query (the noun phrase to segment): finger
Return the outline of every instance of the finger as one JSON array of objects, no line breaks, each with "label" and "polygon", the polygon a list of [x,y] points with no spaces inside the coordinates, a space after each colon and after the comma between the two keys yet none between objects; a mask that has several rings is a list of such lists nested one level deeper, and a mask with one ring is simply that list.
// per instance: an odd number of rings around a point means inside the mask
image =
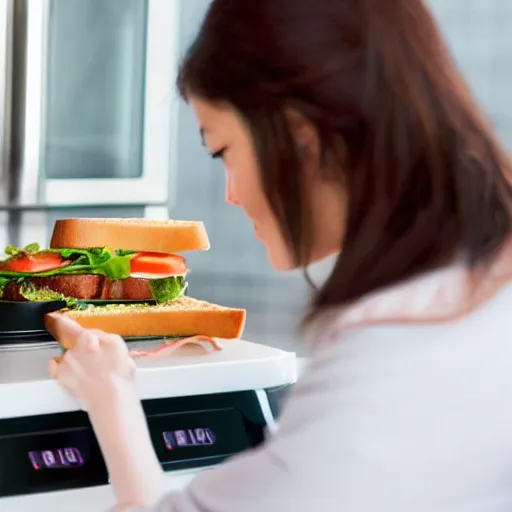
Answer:
[{"label": "finger", "polygon": [[81,363],[76,359],[75,355],[72,350],[68,350],[65,354],[62,360],[60,368],[58,374],[61,375],[72,373],[78,377],[82,377],[86,373]]},{"label": "finger", "polygon": [[100,348],[100,342],[99,338],[97,334],[92,332],[86,332],[83,337],[83,342],[88,353],[95,353],[99,352]]},{"label": "finger", "polygon": [[46,319],[45,324],[47,329],[61,345],[67,348],[73,348],[80,337],[86,330],[76,322],[65,316],[66,315],[50,313],[51,314],[46,315]]},{"label": "finger", "polygon": [[74,346],[71,350],[76,354],[80,354],[87,353],[87,354],[96,353],[100,351],[99,343],[99,339],[96,333],[88,329],[84,329],[82,333],[78,337],[75,342]]},{"label": "finger", "polygon": [[74,396],[78,395],[77,394],[78,384],[77,374],[69,364],[70,356],[65,357],[67,358],[62,358],[60,364],[54,359],[52,359],[49,365],[50,367],[50,373],[57,380],[59,384]]},{"label": "finger", "polygon": [[120,336],[116,334],[107,333],[103,331],[96,329],[90,329],[89,332],[94,332],[98,337],[101,346],[107,350],[112,348],[116,349],[120,349],[123,351],[128,351],[128,349],[125,340]]},{"label": "finger", "polygon": [[97,329],[91,329],[88,331],[94,333],[97,337],[99,341],[100,345],[107,347],[113,345],[117,344],[119,339],[119,336]]},{"label": "finger", "polygon": [[88,331],[93,333],[97,335],[100,338],[106,335],[109,335],[104,331],[99,329],[93,328],[89,329],[88,330]]},{"label": "finger", "polygon": [[56,379],[58,378],[59,365],[55,359],[51,359],[48,366],[49,368],[49,373],[51,377],[51,378]]}]

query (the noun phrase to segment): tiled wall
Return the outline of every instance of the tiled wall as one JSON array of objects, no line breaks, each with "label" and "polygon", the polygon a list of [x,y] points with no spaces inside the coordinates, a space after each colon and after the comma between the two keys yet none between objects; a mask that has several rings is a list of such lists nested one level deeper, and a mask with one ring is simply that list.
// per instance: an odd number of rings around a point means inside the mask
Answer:
[{"label": "tiled wall", "polygon": [[512,150],[512,2],[508,0],[428,0],[432,10],[436,17],[461,71],[464,73],[477,98],[490,117],[505,144]]},{"label": "tiled wall", "polygon": [[[190,276],[192,294],[229,305],[245,306],[249,311],[246,338],[276,346],[291,348],[299,346],[295,326],[307,301],[308,290],[301,276],[296,274],[286,275],[275,273],[267,263],[264,249],[252,234],[252,228],[239,209],[224,204],[224,176],[221,164],[210,160],[201,144],[196,125],[188,108],[183,103],[180,107],[179,126],[177,196],[172,212],[175,217],[203,219],[211,236],[212,248],[208,254],[191,254],[189,259],[192,272]],[[430,4],[447,36],[461,69],[467,76],[479,99],[488,111],[508,145],[512,147],[512,0],[431,0]],[[209,0],[182,0],[181,35],[183,51],[197,30]]]}]

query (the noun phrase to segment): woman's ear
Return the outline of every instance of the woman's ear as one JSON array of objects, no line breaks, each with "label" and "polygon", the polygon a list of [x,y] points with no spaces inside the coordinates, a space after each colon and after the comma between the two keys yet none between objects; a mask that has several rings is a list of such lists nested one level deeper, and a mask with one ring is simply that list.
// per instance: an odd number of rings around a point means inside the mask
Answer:
[{"label": "woman's ear", "polygon": [[307,118],[297,111],[291,108],[284,111],[289,124],[290,131],[296,143],[298,155],[301,161],[305,163],[305,168],[309,170],[317,170],[320,163],[320,145],[318,131],[314,124],[310,122]]}]

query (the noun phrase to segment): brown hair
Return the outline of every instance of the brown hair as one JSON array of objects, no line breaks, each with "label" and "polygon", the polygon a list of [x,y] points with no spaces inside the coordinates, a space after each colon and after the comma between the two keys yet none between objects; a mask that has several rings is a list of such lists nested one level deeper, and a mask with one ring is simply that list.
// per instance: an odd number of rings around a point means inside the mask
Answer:
[{"label": "brown hair", "polygon": [[213,0],[198,36],[185,57],[177,82],[184,99],[191,93],[212,101],[228,102],[240,112],[252,132],[258,156],[264,190],[298,264],[305,266],[312,238],[309,211],[297,149],[285,116],[285,108],[292,107],[308,118],[318,128],[324,161],[337,170],[334,178],[345,187],[348,195],[348,218],[342,251],[332,275],[314,299],[313,314],[329,306],[345,305],[367,293],[450,262],[459,253],[473,266],[488,263],[511,232],[510,200],[512,191],[504,171],[510,165],[479,111],[444,44],[430,13],[421,0]]}]

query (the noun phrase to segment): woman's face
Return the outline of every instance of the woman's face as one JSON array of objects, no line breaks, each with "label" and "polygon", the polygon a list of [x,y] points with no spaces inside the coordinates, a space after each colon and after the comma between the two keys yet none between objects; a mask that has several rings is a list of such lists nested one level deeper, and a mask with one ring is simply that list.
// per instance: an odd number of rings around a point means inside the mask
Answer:
[{"label": "woman's face", "polygon": [[[212,157],[222,159],[226,173],[226,200],[229,204],[241,207],[253,224],[255,235],[265,245],[270,263],[276,270],[289,270],[295,267],[292,256],[281,234],[277,221],[263,192],[257,160],[251,133],[241,118],[232,107],[217,105],[192,95],[190,102],[199,124],[205,146]],[[321,212],[324,222],[314,222],[315,237],[313,251],[314,260],[321,259],[340,250],[342,230],[334,220],[336,215],[329,205],[334,196],[323,191],[318,198],[313,197],[313,211]],[[315,207],[316,201],[323,205],[321,209]],[[335,200],[339,203],[339,193]],[[325,232],[325,236],[316,236]]]}]

